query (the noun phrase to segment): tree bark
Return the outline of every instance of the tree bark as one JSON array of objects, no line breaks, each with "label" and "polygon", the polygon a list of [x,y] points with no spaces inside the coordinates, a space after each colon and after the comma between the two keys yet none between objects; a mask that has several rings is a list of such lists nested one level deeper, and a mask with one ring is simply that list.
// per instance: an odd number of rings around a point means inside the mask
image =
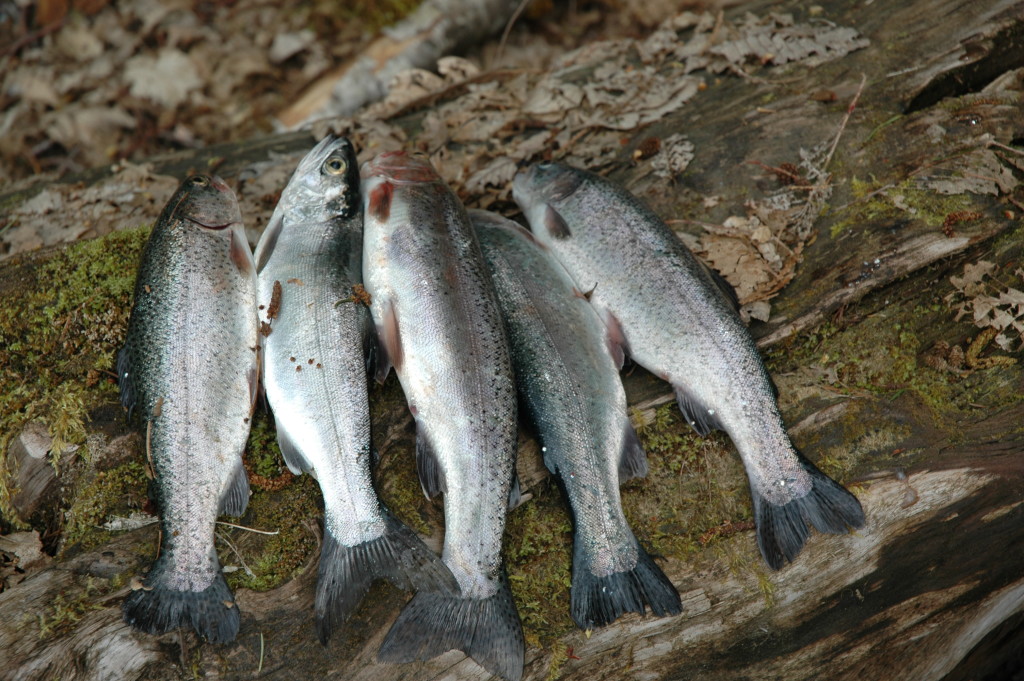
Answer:
[{"label": "tree bark", "polygon": [[[992,337],[971,324],[971,296],[950,282],[979,261],[995,265],[984,295],[1022,288],[1021,173],[1024,168],[1024,6],[1003,0],[968,3],[945,0],[848,4],[821,2],[828,19],[858,29],[871,45],[813,69],[796,63],[781,77],[726,78],[670,117],[629,134],[612,177],[642,190],[662,216],[701,215],[701,222],[719,224],[747,200],[776,190],[784,163],[796,168],[803,148],[839,139],[827,171],[830,196],[813,219],[792,279],[772,300],[772,317],[751,327],[779,386],[781,408],[797,445],[816,461],[827,456],[848,461],[849,483],[865,507],[867,527],[850,536],[814,536],[795,562],[776,573],[736,565],[755,561],[753,532],[723,528],[724,537],[692,555],[667,557],[662,565],[683,596],[683,615],[670,618],[628,616],[588,636],[578,630],[527,649],[525,679],[661,679],[931,679],[1002,678],[1022,663],[1024,596],[1024,410],[1019,338],[1009,352],[984,344]],[[175,679],[200,673],[208,678],[483,679],[488,675],[458,651],[424,663],[396,666],[376,664],[374,653],[408,596],[388,586],[376,585],[344,633],[322,648],[312,629],[314,562],[299,576],[268,592],[238,591],[243,626],[236,643],[204,646],[189,632],[152,637],[129,630],[119,617],[126,580],[149,564],[157,533],[153,525],[118,535],[103,546],[29,570],[0,596],[0,679]],[[178,175],[222,156],[221,174],[288,170],[309,143],[308,134],[293,134],[153,160],[153,173]],[[688,170],[673,181],[651,180],[632,154],[646,138],[665,138],[684,130],[696,149]],[[393,383],[375,405],[375,438],[384,460],[413,451],[410,419]],[[624,379],[638,422],[651,422],[658,407],[674,400],[666,384],[636,369]],[[0,293],[41,286],[30,271],[49,256],[42,254],[0,262]],[[547,477],[531,441],[524,442],[519,467],[525,489],[539,491]],[[75,620],[43,632],[58,597],[85,607]],[[110,420],[94,419],[88,430],[108,445],[121,434]],[[0,197],[6,207],[31,199],[33,188]],[[111,181],[110,175],[97,173],[81,178],[88,186]],[[771,9],[800,12],[793,0]],[[699,207],[712,194],[718,206]]]}]

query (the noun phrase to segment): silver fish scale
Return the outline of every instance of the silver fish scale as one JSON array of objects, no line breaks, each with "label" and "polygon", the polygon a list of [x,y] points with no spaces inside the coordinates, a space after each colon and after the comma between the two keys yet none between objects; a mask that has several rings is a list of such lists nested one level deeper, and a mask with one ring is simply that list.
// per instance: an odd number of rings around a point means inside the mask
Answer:
[{"label": "silver fish scale", "polygon": [[619,461],[626,444],[626,399],[615,364],[605,347],[605,327],[584,298],[573,294],[573,285],[565,272],[525,236],[479,212],[471,214],[506,319],[517,380],[542,444],[545,463],[552,472],[561,476],[576,518],[576,542],[582,542],[591,573],[601,577],[634,569],[637,562],[637,546],[621,507],[619,491]]},{"label": "silver fish scale", "polygon": [[[603,316],[615,316],[627,341],[629,354],[641,365],[675,385],[685,386],[685,391],[702,405],[709,419],[721,424],[738,448],[752,483],[772,504],[783,505],[809,492],[812,480],[799,463],[774,400],[771,385],[751,337],[708,274],[659,217],[623,189],[607,183],[597,184],[587,173],[580,173],[580,186],[566,198],[547,201],[572,226],[569,238],[555,238],[542,227],[544,202],[533,205],[527,211],[537,237],[556,253],[582,291],[592,291],[591,302]],[[637,305],[639,300],[660,301],[658,306]],[[520,180],[520,194],[530,196],[524,182]]]},{"label": "silver fish scale", "polygon": [[464,207],[450,190],[439,182],[395,182],[388,219],[382,222],[373,213],[373,196],[385,180],[370,167],[369,174],[364,166],[364,195],[371,204],[366,208],[364,274],[375,322],[380,330],[389,305],[397,320],[403,357],[397,372],[418,426],[418,437],[425,439],[441,468],[445,485],[445,535],[442,559],[456,578],[465,598],[488,598],[498,590],[501,571],[501,543],[514,468],[516,445],[516,396],[506,338],[498,306]]},{"label": "silver fish scale", "polygon": [[371,441],[365,358],[371,331],[368,309],[352,299],[353,284],[361,282],[361,212],[348,219],[317,219],[312,206],[303,209],[297,201],[290,207],[297,219],[289,219],[259,277],[261,319],[265,319],[276,281],[281,290],[276,319],[270,320],[271,333],[264,339],[264,386],[274,411],[277,431],[299,451],[319,481],[325,501],[325,524],[328,532],[344,545],[355,546],[383,535],[385,523],[370,475]]},{"label": "silver fish scale", "polygon": [[170,567],[163,575],[169,587],[182,591],[203,591],[220,571],[214,548],[214,525],[221,499],[241,465],[241,456],[248,434],[254,384],[257,372],[254,268],[250,261],[248,273],[241,271],[230,256],[232,239],[244,240],[240,228],[233,227],[215,231],[206,230],[184,218],[156,224],[139,271],[125,349],[135,401],[143,420],[151,424],[149,441],[163,523],[162,554]]}]

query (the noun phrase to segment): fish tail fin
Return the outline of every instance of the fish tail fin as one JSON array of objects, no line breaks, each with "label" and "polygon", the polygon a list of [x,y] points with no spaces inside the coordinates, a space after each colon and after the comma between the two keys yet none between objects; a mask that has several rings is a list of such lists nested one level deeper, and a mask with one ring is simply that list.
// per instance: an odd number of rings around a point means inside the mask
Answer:
[{"label": "fish tail fin", "polygon": [[211,585],[202,591],[184,591],[172,588],[164,577],[168,569],[168,558],[161,556],[140,587],[130,592],[122,604],[124,622],[148,634],[162,634],[181,627],[191,627],[208,642],[218,644],[231,642],[236,638],[240,624],[239,609],[218,565],[216,574]]},{"label": "fish tail fin", "polygon": [[758,546],[765,560],[772,569],[779,569],[787,562],[791,562],[801,550],[810,532],[809,525],[821,532],[836,534],[842,534],[863,527],[865,520],[864,512],[858,499],[844,487],[827,476],[797,451],[800,463],[812,479],[812,487],[806,494],[783,505],[773,504],[759,492],[756,486],[751,486]]},{"label": "fish tail fin", "polygon": [[502,580],[501,588],[492,596],[485,599],[462,598],[458,592],[419,592],[406,606],[384,640],[378,653],[378,661],[400,663],[430,659],[452,649],[462,650],[487,671],[509,681],[520,681],[523,672],[525,644],[521,624],[507,582]]},{"label": "fish tail fin", "polygon": [[342,545],[330,532],[325,530],[317,583],[315,601],[316,630],[321,642],[326,643],[332,632],[348,619],[364,597],[373,581],[380,578],[388,579],[401,588],[408,590],[434,590],[457,591],[457,582],[439,557],[430,550],[410,528],[382,508],[385,521],[385,531],[379,538],[353,546]]},{"label": "fish tail fin", "polygon": [[571,590],[571,613],[574,620],[581,629],[587,630],[608,625],[627,612],[646,613],[645,605],[649,605],[653,614],[659,617],[680,614],[681,602],[676,588],[647,552],[636,542],[637,559],[634,568],[599,577],[592,568],[592,562],[583,557],[583,541],[574,541],[573,575]]}]

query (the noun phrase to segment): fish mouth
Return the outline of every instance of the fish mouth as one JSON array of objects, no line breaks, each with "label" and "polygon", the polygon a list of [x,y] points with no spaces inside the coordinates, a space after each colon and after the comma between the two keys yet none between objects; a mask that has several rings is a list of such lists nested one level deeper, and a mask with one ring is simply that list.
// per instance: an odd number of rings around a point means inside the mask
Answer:
[{"label": "fish mouth", "polygon": [[441,178],[434,167],[426,157],[420,154],[411,154],[404,151],[382,152],[372,160],[364,164],[363,173],[365,177],[371,174],[383,176],[389,181],[399,184],[409,184],[427,182],[440,182]]},{"label": "fish mouth", "polygon": [[237,221],[231,221],[223,223],[209,221],[205,221],[192,217],[186,219],[198,226],[205,229],[213,231],[219,231],[236,226],[236,225],[241,224]]}]

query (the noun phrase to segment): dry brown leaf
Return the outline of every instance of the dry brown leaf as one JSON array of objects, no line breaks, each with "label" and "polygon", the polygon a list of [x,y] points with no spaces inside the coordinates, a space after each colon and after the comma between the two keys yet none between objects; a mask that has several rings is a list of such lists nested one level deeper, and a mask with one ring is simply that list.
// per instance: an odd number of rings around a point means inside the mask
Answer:
[{"label": "dry brown leaf", "polygon": [[162,48],[156,55],[143,54],[132,58],[125,65],[123,77],[132,95],[149,99],[162,106],[173,108],[186,101],[192,92],[201,88],[203,82],[196,67],[186,54],[176,48]]},{"label": "dry brown leaf", "polygon": [[918,179],[919,186],[947,195],[969,193],[994,195],[1007,194],[1017,186],[1017,181],[1010,168],[1006,167],[992,149],[980,148],[953,159],[941,165],[935,174]]},{"label": "dry brown leaf", "polygon": [[694,157],[695,147],[693,143],[682,134],[677,133],[661,140],[661,151],[650,159],[651,166],[657,176],[663,179],[669,179],[684,172]]},{"label": "dry brown leaf", "polygon": [[271,63],[278,64],[307,49],[313,44],[317,36],[311,29],[301,29],[303,30],[277,33],[274,38],[267,55]]},{"label": "dry brown leaf", "polygon": [[963,276],[959,277],[954,275],[950,277],[950,283],[967,297],[980,294],[984,289],[980,285],[986,276],[991,276],[997,267],[994,263],[987,261],[979,261],[976,263],[969,263],[965,265]]}]

